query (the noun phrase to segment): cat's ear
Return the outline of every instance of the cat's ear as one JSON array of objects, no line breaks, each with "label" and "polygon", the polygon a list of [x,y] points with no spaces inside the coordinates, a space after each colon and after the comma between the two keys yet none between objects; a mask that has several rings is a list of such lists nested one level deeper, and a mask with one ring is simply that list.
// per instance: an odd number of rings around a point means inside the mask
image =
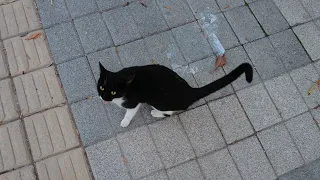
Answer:
[{"label": "cat's ear", "polygon": [[100,72],[101,74],[105,74],[107,71],[99,61]]},{"label": "cat's ear", "polygon": [[136,75],[135,73],[131,74],[130,74],[127,79],[127,84],[131,84],[134,79]]}]

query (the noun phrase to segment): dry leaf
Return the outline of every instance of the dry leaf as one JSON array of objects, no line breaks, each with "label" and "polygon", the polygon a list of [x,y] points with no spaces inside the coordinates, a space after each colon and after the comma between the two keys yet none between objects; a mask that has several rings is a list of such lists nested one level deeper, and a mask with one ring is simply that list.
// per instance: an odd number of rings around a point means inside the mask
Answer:
[{"label": "dry leaf", "polygon": [[316,83],[313,84],[311,88],[310,88],[308,92],[308,96],[310,96],[314,89],[317,84],[319,89],[320,80],[317,80]]},{"label": "dry leaf", "polygon": [[92,99],[92,96],[88,96],[87,99],[90,100]]},{"label": "dry leaf", "polygon": [[129,164],[128,163],[128,159],[124,156],[122,156],[122,160],[125,165]]},{"label": "dry leaf", "polygon": [[152,60],[152,64],[157,64],[155,60],[153,58]]},{"label": "dry leaf", "polygon": [[221,67],[225,65],[226,63],[226,56],[224,55],[220,56],[219,55],[216,59],[216,67],[215,68]]},{"label": "dry leaf", "polygon": [[27,40],[36,39],[42,35],[42,33],[41,32],[37,32],[30,35],[30,36],[25,38],[25,40]]},{"label": "dry leaf", "polygon": [[230,8],[230,5],[228,5],[224,8],[226,9]]},{"label": "dry leaf", "polygon": [[168,6],[164,6],[164,8],[168,9],[172,9]]},{"label": "dry leaf", "polygon": [[129,2],[127,2],[122,6],[128,6],[129,4]]}]

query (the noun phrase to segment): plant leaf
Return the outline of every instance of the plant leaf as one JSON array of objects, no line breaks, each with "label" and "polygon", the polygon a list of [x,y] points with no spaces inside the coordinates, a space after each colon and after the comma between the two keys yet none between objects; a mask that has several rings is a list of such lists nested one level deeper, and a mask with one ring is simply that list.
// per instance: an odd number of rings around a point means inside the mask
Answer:
[{"label": "plant leaf", "polygon": [[29,40],[36,39],[42,35],[42,33],[41,32],[38,32],[34,33],[29,36],[25,38],[25,40]]}]

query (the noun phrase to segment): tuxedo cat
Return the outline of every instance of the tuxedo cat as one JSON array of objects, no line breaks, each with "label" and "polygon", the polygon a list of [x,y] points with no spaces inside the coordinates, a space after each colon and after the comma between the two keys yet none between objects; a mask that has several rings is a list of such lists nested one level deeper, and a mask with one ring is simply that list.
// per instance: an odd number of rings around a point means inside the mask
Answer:
[{"label": "tuxedo cat", "polygon": [[141,103],[146,103],[152,106],[151,116],[156,117],[164,117],[172,115],[175,111],[186,110],[191,104],[204,97],[226,86],[235,80],[245,72],[246,81],[250,83],[253,77],[253,70],[251,65],[247,63],[243,63],[231,72],[223,77],[201,88],[193,88],[188,85],[188,83],[172,70],[164,66],[158,65],[149,65],[145,66],[124,68],[118,72],[111,72],[107,70],[99,62],[100,70],[100,77],[98,81],[97,89],[102,100],[115,103],[120,107],[126,108],[126,113],[120,125],[123,127],[127,127],[134,116],[139,109]]}]

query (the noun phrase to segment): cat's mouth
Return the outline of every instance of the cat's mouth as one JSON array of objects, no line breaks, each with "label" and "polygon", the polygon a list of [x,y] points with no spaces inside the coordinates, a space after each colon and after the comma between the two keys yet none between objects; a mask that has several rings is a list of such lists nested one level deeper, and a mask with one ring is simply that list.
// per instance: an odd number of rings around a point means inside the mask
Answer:
[{"label": "cat's mouth", "polygon": [[105,105],[106,103],[107,105],[108,101],[105,101],[101,96],[99,96],[101,100],[102,100]]}]

